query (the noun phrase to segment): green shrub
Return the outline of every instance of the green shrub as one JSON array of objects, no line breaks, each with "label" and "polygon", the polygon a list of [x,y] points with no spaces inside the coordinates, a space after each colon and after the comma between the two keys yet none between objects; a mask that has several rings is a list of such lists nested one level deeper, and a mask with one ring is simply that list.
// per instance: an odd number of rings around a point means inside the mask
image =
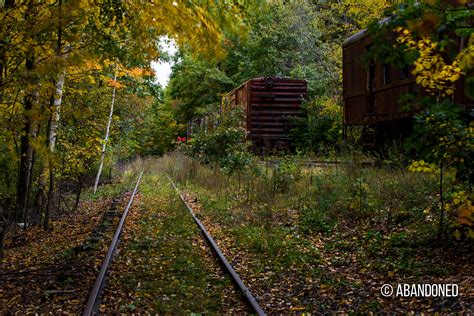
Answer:
[{"label": "green shrub", "polygon": [[273,171],[273,179],[274,191],[287,192],[301,177],[301,166],[297,162],[294,157],[285,157],[279,162],[275,165]]},{"label": "green shrub", "polygon": [[250,143],[245,141],[246,131],[241,125],[243,118],[243,112],[237,108],[236,110],[210,118],[214,127],[209,129],[197,131],[184,151],[190,156],[205,164],[214,164],[219,166],[226,174],[240,173],[252,163],[252,157],[248,150]]}]

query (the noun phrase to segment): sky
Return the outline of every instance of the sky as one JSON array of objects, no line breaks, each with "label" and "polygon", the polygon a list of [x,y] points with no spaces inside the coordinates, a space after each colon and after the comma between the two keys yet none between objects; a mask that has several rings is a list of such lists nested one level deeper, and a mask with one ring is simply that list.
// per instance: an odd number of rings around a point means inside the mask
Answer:
[{"label": "sky", "polygon": [[[152,62],[151,65],[155,72],[156,80],[158,82],[164,87],[166,86],[169,80],[171,73],[171,69],[172,63],[165,62],[161,62]],[[166,38],[162,38],[159,43],[161,50],[173,55],[176,53],[177,49],[175,42]]]}]

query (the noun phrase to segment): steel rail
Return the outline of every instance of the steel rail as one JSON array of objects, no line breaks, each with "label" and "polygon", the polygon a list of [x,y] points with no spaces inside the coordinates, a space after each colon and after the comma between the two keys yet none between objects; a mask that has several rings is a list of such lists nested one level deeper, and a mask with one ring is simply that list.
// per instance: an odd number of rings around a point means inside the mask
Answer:
[{"label": "steel rail", "polygon": [[100,270],[93,287],[84,310],[83,316],[87,316],[94,315],[98,312],[99,304],[100,303],[98,299],[100,292],[103,288],[107,271],[109,266],[113,259],[119,240],[123,227],[125,220],[127,216],[142,177],[144,171],[142,171],[139,176],[133,192],[131,196],[128,204],[122,215],[122,216],[111,243],[108,251],[101,266]]},{"label": "steel rail", "polygon": [[243,293],[247,301],[254,311],[259,315],[267,315],[259,305],[257,301],[250,291],[245,285],[242,281],[239,276],[227,260],[217,244],[207,230],[200,220],[198,219],[190,205],[186,201],[169,175],[167,175],[168,179],[184,204],[192,216],[194,220],[200,229],[211,246],[226,270],[230,275],[232,279],[235,283],[240,289]]},{"label": "steel rail", "polygon": [[[302,160],[300,161],[296,161],[297,164],[308,167],[317,167],[332,166],[336,166],[340,165],[342,166],[355,164],[351,161],[332,161],[306,160]],[[266,164],[273,166],[277,164],[281,163],[281,160],[260,160],[259,159],[258,164],[263,165],[268,165]],[[377,165],[377,162],[363,161],[359,163],[363,166],[370,166]]]}]

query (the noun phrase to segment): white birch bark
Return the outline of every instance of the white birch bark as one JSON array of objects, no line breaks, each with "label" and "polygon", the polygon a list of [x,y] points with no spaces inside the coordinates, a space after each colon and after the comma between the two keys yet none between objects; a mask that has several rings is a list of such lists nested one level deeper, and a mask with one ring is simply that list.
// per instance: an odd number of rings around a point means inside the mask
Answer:
[{"label": "white birch bark", "polygon": [[51,123],[49,139],[49,149],[51,154],[55,153],[54,152],[57,136],[57,130],[60,117],[61,106],[62,102],[63,89],[65,80],[65,73],[64,71],[60,73],[56,86],[56,93],[54,103],[54,110],[52,119]]},{"label": "white birch bark", "polygon": [[[115,99],[116,93],[116,85],[114,85],[110,110],[108,122],[107,124],[105,137],[101,153],[101,158],[98,172],[96,178],[94,186],[94,194],[96,193],[101,174],[103,167],[105,156],[106,148],[109,136],[111,123],[112,123],[114,106]],[[117,71],[118,65],[116,65],[114,77],[114,83],[116,83],[117,75]]]}]

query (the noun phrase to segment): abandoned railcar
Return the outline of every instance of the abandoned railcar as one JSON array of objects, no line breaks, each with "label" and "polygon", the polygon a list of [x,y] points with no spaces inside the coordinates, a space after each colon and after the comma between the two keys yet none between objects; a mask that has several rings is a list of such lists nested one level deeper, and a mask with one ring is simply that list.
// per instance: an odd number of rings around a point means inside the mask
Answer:
[{"label": "abandoned railcar", "polygon": [[245,82],[235,89],[226,94],[222,98],[221,111],[224,113],[238,107],[243,109],[245,118],[243,125],[247,132],[247,137],[252,143],[255,152],[262,154],[273,150],[284,149],[290,151],[294,149],[294,145],[291,140],[289,133],[292,126],[292,118],[304,115],[300,104],[308,97],[307,84],[305,80],[301,80],[279,77],[263,77],[251,79]]},{"label": "abandoned railcar", "polygon": [[[375,148],[390,142],[403,140],[412,132],[412,118],[415,113],[415,110],[408,110],[399,102],[400,97],[409,93],[419,98],[424,94],[423,90],[417,85],[409,67],[401,68],[391,64],[385,64],[379,61],[366,61],[365,57],[373,41],[365,29],[349,38],[343,43],[343,98],[344,105],[343,116],[345,130],[353,126],[362,126],[362,143],[365,148]],[[465,96],[463,80],[459,80],[456,84],[454,99],[456,103],[463,104],[467,108],[472,108],[472,101]],[[386,40],[391,40],[389,35]]]}]

